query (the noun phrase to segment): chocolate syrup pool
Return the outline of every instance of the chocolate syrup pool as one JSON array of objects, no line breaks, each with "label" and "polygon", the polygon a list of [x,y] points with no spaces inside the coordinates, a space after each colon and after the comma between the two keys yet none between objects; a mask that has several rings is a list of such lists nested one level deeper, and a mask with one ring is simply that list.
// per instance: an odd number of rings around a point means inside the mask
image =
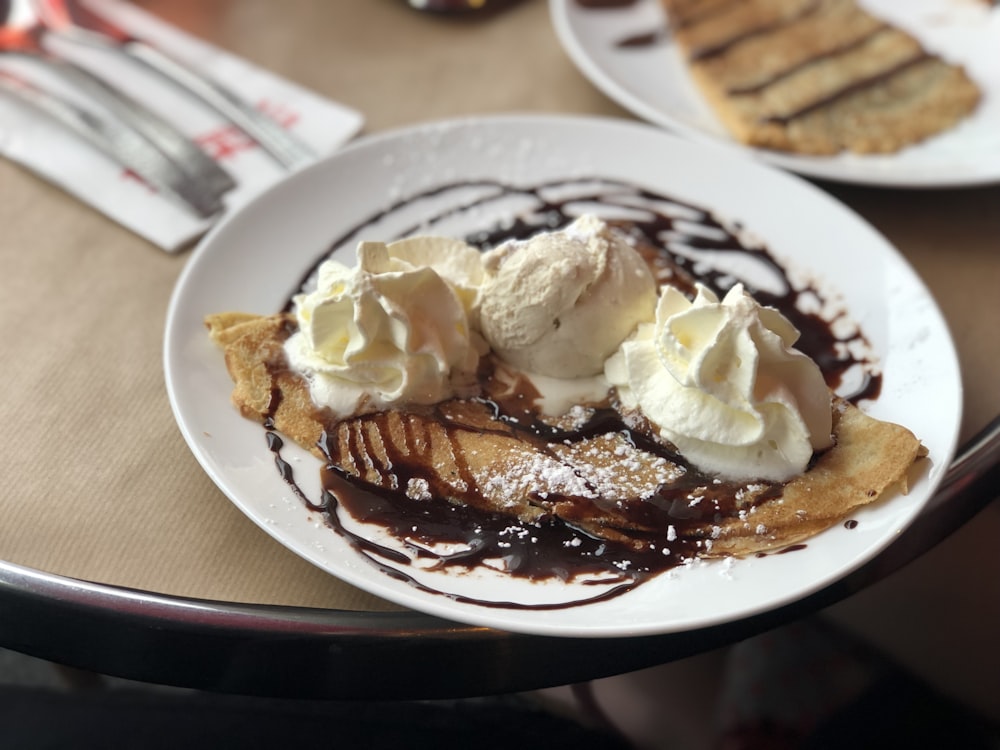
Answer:
[{"label": "chocolate syrup pool", "polygon": [[[309,499],[296,482],[290,465],[281,458],[282,441],[267,420],[267,443],[282,477],[309,509],[322,514],[332,531],[342,536],[358,554],[384,572],[421,590],[479,606],[538,610],[571,607],[619,596],[653,577],[708,554],[712,543],[705,524],[744,513],[734,499],[746,483],[725,483],[704,475],[650,435],[628,424],[610,407],[591,409],[589,418],[569,430],[555,428],[525,407],[538,395],[524,379],[509,398],[479,399],[495,419],[543,452],[553,443],[571,444],[602,434],[617,433],[637,448],[686,468],[682,479],[661,487],[652,497],[614,500],[615,513],[643,530],[620,542],[596,537],[574,523],[573,513],[542,517],[529,523],[482,508],[475,481],[464,482],[464,492],[440,482],[433,467],[389,449],[388,459],[397,478],[390,489],[354,477],[334,461],[325,435],[319,447],[329,459],[322,470],[322,497]],[[467,234],[466,242],[485,250],[504,242],[562,228],[586,210],[618,225],[635,243],[661,285],[669,283],[690,294],[700,282],[721,296],[738,281],[762,304],[778,308],[802,333],[796,347],[817,361],[832,390],[842,386],[846,373],[864,374],[850,400],[878,397],[882,379],[858,352],[866,347],[861,331],[835,335],[832,318],[804,310],[803,300],[810,299],[809,309],[824,309],[823,293],[811,283],[794,287],[784,266],[763,245],[748,239],[745,230],[697,206],[632,185],[611,180],[566,180],[520,188],[491,181],[445,185],[408,198],[362,221],[332,243],[331,252],[365,237],[366,229],[418,202],[475,187],[486,194],[460,202],[421,223],[427,228],[458,214],[483,210],[512,197],[531,204],[516,215]],[[550,603],[487,600],[450,591],[437,581],[481,572],[539,582],[574,584],[574,598]],[[450,438],[460,473],[464,461],[455,436],[465,426],[440,408],[433,417]],[[577,508],[582,520],[593,505],[593,498],[562,498],[563,507]],[[403,491],[416,478],[430,489],[417,500]],[[783,485],[774,482],[760,497],[780,497]],[[365,417],[377,433],[385,414]],[[365,446],[352,447],[356,462],[365,461]],[[296,294],[312,276],[325,255],[304,276]],[[487,393],[491,369],[484,366],[482,379]],[[728,269],[738,266],[754,270],[739,275]],[[336,422],[330,420],[325,434],[335,434]],[[362,528],[379,529],[378,541]],[[417,233],[416,226],[398,236]],[[285,309],[292,310],[291,295]]]}]

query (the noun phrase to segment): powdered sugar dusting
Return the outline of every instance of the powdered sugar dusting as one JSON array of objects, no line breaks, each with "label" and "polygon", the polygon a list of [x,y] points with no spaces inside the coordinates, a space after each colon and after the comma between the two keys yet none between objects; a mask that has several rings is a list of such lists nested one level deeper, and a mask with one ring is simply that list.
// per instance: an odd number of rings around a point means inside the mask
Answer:
[{"label": "powdered sugar dusting", "polygon": [[547,450],[528,453],[485,478],[480,484],[485,494],[511,504],[528,495],[545,500],[557,495],[611,501],[639,498],[648,500],[661,486],[675,480],[685,473],[685,469],[662,458],[637,449],[617,433],[610,433],[573,444],[548,444]]}]

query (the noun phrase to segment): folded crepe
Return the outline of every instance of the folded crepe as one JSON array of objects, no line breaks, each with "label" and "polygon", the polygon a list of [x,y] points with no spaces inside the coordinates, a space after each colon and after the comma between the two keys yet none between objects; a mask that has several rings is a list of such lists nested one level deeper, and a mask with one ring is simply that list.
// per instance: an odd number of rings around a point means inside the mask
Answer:
[{"label": "folded crepe", "polygon": [[915,37],[860,8],[854,0],[661,0],[668,16],[670,30],[696,84],[727,129],[741,142],[759,147],[816,155],[834,154],[844,150],[860,153],[893,152],[953,127],[975,109],[980,99],[980,90],[961,66],[953,65],[924,49]]},{"label": "folded crepe", "polygon": [[[234,382],[232,400],[245,417],[271,426],[363,486],[393,491],[401,503],[417,497],[433,497],[530,522],[556,518],[595,537],[638,548],[663,537],[675,523],[688,538],[706,539],[701,557],[745,556],[795,544],[845,519],[858,508],[895,491],[906,492],[907,472],[924,450],[918,439],[904,427],[871,418],[848,402],[834,398],[833,429],[835,444],[816,458],[806,472],[781,485],[760,482],[718,483],[683,463],[664,459],[663,451],[646,449],[659,443],[656,431],[636,414],[627,415],[629,435],[619,429],[566,431],[571,439],[552,439],[499,418],[489,399],[456,399],[428,407],[403,408],[339,419],[313,403],[306,380],[288,367],[282,344],[297,326],[289,314],[265,316],[231,312],[212,315],[205,320],[212,338],[224,351],[226,366]],[[724,503],[710,502],[724,495]]]}]

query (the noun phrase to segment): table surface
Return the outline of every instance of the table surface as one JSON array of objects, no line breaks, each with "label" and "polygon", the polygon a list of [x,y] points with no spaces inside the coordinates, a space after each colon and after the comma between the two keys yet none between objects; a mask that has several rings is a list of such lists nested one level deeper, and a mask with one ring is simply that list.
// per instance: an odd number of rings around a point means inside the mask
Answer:
[{"label": "table surface", "polygon": [[[553,654],[550,640],[510,636],[428,620],[345,585],[284,549],[240,513],[213,485],[185,446],[169,408],[160,364],[167,298],[190,253],[166,254],[10,162],[0,160],[0,249],[5,275],[0,315],[6,388],[0,411],[5,430],[6,480],[0,488],[0,560],[5,561],[0,589],[23,609],[18,623],[0,625],[0,644],[125,676],[243,692],[398,695],[408,690],[375,678],[361,688],[347,678],[365,671],[364,656],[376,653],[387,663],[422,668],[448,649],[469,649],[470,660],[489,652],[460,685],[411,687],[410,693],[494,692],[627,670],[702,650],[849,593],[854,582],[777,615],[763,616],[739,631],[724,627],[700,635],[645,640],[643,657],[622,642],[585,668]],[[557,43],[544,1],[526,0],[485,18],[444,18],[414,11],[400,0],[297,0],[280,4],[262,0],[145,0],[140,4],[172,23],[365,114],[366,134],[439,118],[505,112],[554,112],[631,117],[586,82]],[[1000,412],[1000,337],[996,333],[1000,315],[1000,188],[905,191],[822,183],[823,187],[874,225],[906,256],[933,292],[953,332],[962,365],[965,405],[961,434],[965,442]],[[187,636],[184,647],[204,660],[200,678],[166,666],[184,651],[168,634]],[[298,680],[277,676],[253,665],[283,661],[300,669]],[[55,642],[74,633],[104,660],[93,664],[79,647]],[[542,657],[562,666],[543,679],[529,665]],[[335,637],[354,639],[354,656],[336,655]],[[928,542],[916,540],[896,565],[916,556]],[[157,668],[137,666],[152,649],[158,650]],[[954,529],[972,514],[974,507],[948,521]],[[345,670],[342,679],[321,672],[334,667]],[[157,617],[172,621],[156,634]],[[331,620],[329,609],[350,612]],[[497,673],[501,654],[508,672]]]}]

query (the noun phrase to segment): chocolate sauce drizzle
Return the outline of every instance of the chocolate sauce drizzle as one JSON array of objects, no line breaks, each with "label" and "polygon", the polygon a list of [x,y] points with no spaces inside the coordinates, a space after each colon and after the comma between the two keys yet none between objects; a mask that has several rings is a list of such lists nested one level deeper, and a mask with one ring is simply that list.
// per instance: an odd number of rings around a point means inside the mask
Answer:
[{"label": "chocolate sauce drizzle", "polygon": [[649,31],[641,32],[630,35],[618,40],[615,44],[616,47],[624,49],[635,48],[642,48],[652,46],[665,39],[665,35],[661,30],[655,29]]},{"label": "chocolate sauce drizzle", "polygon": [[[420,435],[405,433],[406,451],[382,438],[385,466],[380,467],[393,481],[382,484],[365,481],[346,471],[335,453],[337,422],[329,419],[318,448],[328,457],[322,472],[323,495],[317,502],[305,496],[280,453],[282,445],[270,419],[265,422],[268,444],[282,477],[309,509],[322,513],[330,526],[362,556],[386,574],[428,592],[487,607],[555,610],[619,596],[655,575],[698,558],[712,547],[706,525],[747,513],[735,497],[744,484],[724,483],[702,474],[668,447],[626,423],[612,407],[596,408],[584,423],[568,430],[544,422],[530,407],[537,395],[525,379],[506,397],[485,397],[468,402],[495,418],[498,431],[515,434],[544,453],[551,444],[573,444],[598,435],[617,433],[637,448],[687,468],[682,480],[662,487],[652,497],[615,500],[614,512],[643,531],[629,531],[629,541],[616,542],[590,535],[584,527],[594,509],[608,510],[610,501],[580,497],[544,498],[564,505],[559,517],[547,513],[529,524],[486,509],[455,435],[471,426],[448,411],[447,404],[432,407],[434,421],[447,435],[464,490],[456,490],[456,482],[445,483],[434,467],[419,459]],[[831,388],[837,388],[846,371],[863,366],[870,378],[853,399],[877,396],[881,379],[850,344],[865,342],[861,331],[838,337],[827,319],[799,309],[802,298],[824,299],[815,285],[793,286],[782,264],[764,246],[749,240],[741,226],[723,221],[703,208],[624,182],[612,180],[557,180],[525,188],[487,180],[442,185],[398,202],[352,227],[332,244],[330,252],[357,241],[382,219],[424,199],[477,189],[478,197],[460,200],[397,236],[433,232],[434,225],[473,209],[488,215],[490,206],[514,195],[533,204],[513,218],[470,233],[465,241],[484,250],[511,239],[525,239],[542,230],[560,229],[585,211],[599,214],[625,231],[645,257],[659,283],[670,283],[690,294],[699,281],[721,296],[739,280],[716,259],[736,256],[753,261],[770,279],[766,289],[744,278],[745,287],[762,303],[779,308],[803,334],[797,346],[818,362]],[[579,583],[589,592],[565,603],[539,604],[488,601],[440,590],[423,581],[417,567],[458,574],[491,565],[501,560],[506,575],[534,581],[558,580]],[[387,435],[388,412],[361,417],[365,426],[353,432],[346,449],[357,466],[375,455],[366,435]],[[346,527],[342,515],[384,529],[405,551],[380,545]],[[406,495],[412,481],[422,481],[429,491],[418,497]],[[781,496],[782,484],[771,482],[758,499]],[[493,371],[485,365],[480,377],[487,395]],[[297,292],[313,277],[325,254],[303,277]],[[280,394],[274,394],[270,414],[278,408]],[[457,551],[446,554],[435,551],[445,544]],[[285,310],[294,306],[290,295]]]},{"label": "chocolate sauce drizzle", "polygon": [[859,79],[827,95],[799,108],[781,115],[773,115],[763,118],[763,122],[770,122],[780,124],[786,124],[794,120],[835,103],[846,97],[877,85],[919,64],[931,59],[931,55],[925,51],[921,51],[916,54],[902,61],[891,67],[870,76]]},{"label": "chocolate sauce drizzle", "polygon": [[726,90],[729,95],[740,96],[757,94],[805,69],[823,61],[839,57],[864,46],[883,33],[892,29],[887,24],[881,23],[868,32],[822,53],[805,59],[755,83],[731,87]]},{"label": "chocolate sauce drizzle", "polygon": [[692,51],[689,55],[689,61],[701,61],[715,57],[721,56],[737,45],[751,39],[770,34],[794,22],[801,20],[818,11],[822,4],[819,0],[813,0],[790,16],[772,21],[763,23],[720,41]]},{"label": "chocolate sauce drizzle", "polygon": [[692,12],[687,12],[681,17],[671,19],[673,24],[677,28],[687,28],[698,24],[706,20],[717,16],[742,4],[745,0],[728,0],[728,2],[720,2],[714,5],[710,5],[703,9],[700,7],[696,10]]}]

